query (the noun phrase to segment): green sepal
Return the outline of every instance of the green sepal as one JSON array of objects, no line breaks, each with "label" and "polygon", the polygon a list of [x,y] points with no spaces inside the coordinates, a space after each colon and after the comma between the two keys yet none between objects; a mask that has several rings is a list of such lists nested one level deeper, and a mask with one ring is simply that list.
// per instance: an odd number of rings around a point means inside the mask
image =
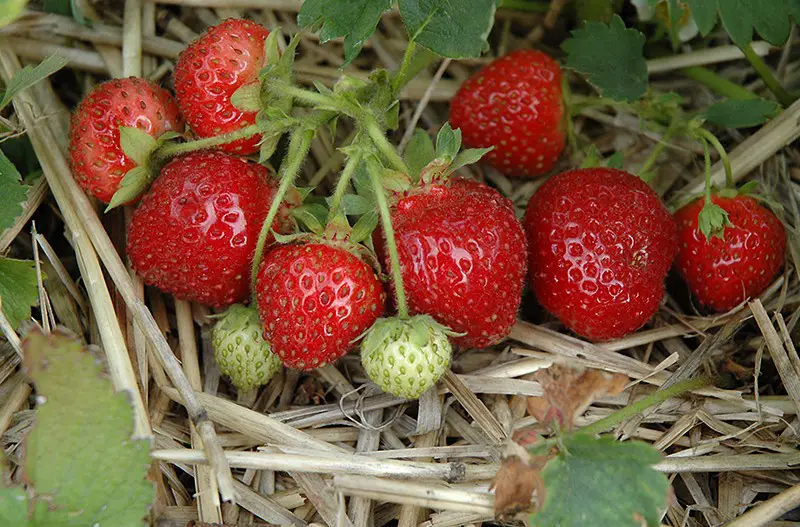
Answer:
[{"label": "green sepal", "polygon": [[278,65],[281,56],[279,44],[279,39],[284,38],[280,28],[273,29],[265,40],[264,45],[264,66],[273,65]]},{"label": "green sepal", "polygon": [[152,136],[146,132],[136,127],[120,126],[120,145],[125,155],[131,159],[138,165],[144,165],[148,163],[150,155],[158,146],[157,140]]},{"label": "green sepal", "polygon": [[399,100],[395,100],[393,104],[391,104],[384,114],[384,119],[387,129],[392,130],[396,130],[399,125],[399,115],[400,107]]},{"label": "green sepal", "polygon": [[259,145],[259,164],[266,164],[275,152],[283,134],[281,132],[268,135],[264,135]]},{"label": "green sepal", "polygon": [[127,172],[121,181],[118,189],[114,194],[105,210],[107,212],[121,205],[127,204],[133,201],[146,191],[150,184],[154,179],[149,166],[137,166]]},{"label": "green sepal", "polygon": [[435,150],[433,142],[427,132],[423,129],[417,128],[414,132],[406,148],[404,155],[404,159],[409,169],[409,175],[414,182],[418,181],[421,170],[435,158]]},{"label": "green sepal", "polygon": [[316,203],[306,203],[300,206],[290,209],[290,215],[300,224],[306,227],[312,232],[316,234],[321,234],[324,230],[325,222],[328,215],[328,209],[323,205]]},{"label": "green sepal", "polygon": [[339,212],[331,218],[327,222],[322,233],[323,237],[328,240],[335,240],[340,241],[349,240],[351,236],[352,228],[343,212]]},{"label": "green sepal", "polygon": [[385,167],[381,175],[381,181],[385,190],[392,192],[403,192],[411,188],[412,184],[410,177],[406,173],[386,168]]},{"label": "green sepal", "polygon": [[724,233],[725,227],[731,225],[726,211],[719,206],[710,201],[706,201],[698,216],[698,227],[702,234],[709,240],[713,237],[724,238]]},{"label": "green sepal", "polygon": [[241,86],[231,95],[231,102],[234,107],[243,112],[255,112],[260,110],[262,106],[261,101],[261,85],[259,81],[254,81]]},{"label": "green sepal", "polygon": [[760,182],[757,180],[750,180],[738,188],[738,194],[747,195],[754,194],[760,185]]},{"label": "green sepal", "polygon": [[[356,194],[343,194],[340,204],[341,210],[347,215],[361,215],[375,209],[374,205],[370,200],[363,196]],[[329,206],[333,196],[326,198],[326,201]]]},{"label": "green sepal", "polygon": [[454,130],[448,122],[443,125],[437,135],[436,144],[436,157],[452,161],[459,152],[461,145],[461,131],[458,129]]},{"label": "green sepal", "polygon": [[495,147],[490,147],[488,148],[466,149],[457,154],[451,165],[447,170],[445,175],[448,175],[461,168],[467,165],[476,163],[485,155]]},{"label": "green sepal", "polygon": [[380,217],[378,211],[372,210],[362,215],[356,222],[352,229],[349,240],[355,243],[359,243],[371,238],[372,234],[378,225]]}]

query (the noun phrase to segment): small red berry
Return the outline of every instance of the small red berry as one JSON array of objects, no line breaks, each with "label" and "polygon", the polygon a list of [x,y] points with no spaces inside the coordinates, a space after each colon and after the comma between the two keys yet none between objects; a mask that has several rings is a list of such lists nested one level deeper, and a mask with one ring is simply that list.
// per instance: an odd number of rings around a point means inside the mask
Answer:
[{"label": "small red berry", "polygon": [[675,222],[655,192],[640,179],[626,172],[605,168],[571,170],[550,179],[531,197],[524,221],[529,243],[529,271],[531,287],[541,305],[556,316],[573,332],[593,340],[607,340],[621,337],[637,329],[649,320],[657,310],[664,293],[664,281],[677,251],[677,231]]},{"label": "small red berry", "polygon": [[562,74],[559,64],[545,53],[535,50],[518,50],[495,60],[464,82],[452,100],[450,112],[450,124],[461,131],[464,144],[471,148],[494,148],[483,159],[502,173],[512,176],[538,176],[551,170],[563,150],[565,142],[564,111],[561,82]]},{"label": "small red berry", "polygon": [[177,106],[167,91],[144,79],[132,77],[108,81],[98,85],[83,99],[76,109],[71,120],[69,147],[70,158],[73,175],[82,188],[104,203],[109,203],[126,173],[137,165],[124,153],[120,144],[120,126],[137,127],[156,138],[168,131],[183,131],[183,122]]},{"label": "small red berry", "polygon": [[728,311],[746,300],[762,293],[778,274],[784,262],[786,245],[786,234],[783,226],[774,214],[751,197],[740,195],[730,198],[713,195],[711,201],[726,211],[731,225],[726,226],[722,238],[714,236],[707,240],[698,227],[698,216],[705,203],[703,198],[698,199],[678,210],[675,215],[678,224],[681,243],[677,259],[677,268],[700,303],[718,312]]}]

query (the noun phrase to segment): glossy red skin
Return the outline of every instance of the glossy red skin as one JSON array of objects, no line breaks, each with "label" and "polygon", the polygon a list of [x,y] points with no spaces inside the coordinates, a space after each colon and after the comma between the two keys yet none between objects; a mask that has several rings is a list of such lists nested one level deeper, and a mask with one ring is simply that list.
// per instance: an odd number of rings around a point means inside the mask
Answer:
[{"label": "glossy red skin", "polygon": [[532,50],[518,50],[495,60],[464,82],[451,102],[450,122],[453,127],[461,130],[464,144],[472,148],[495,147],[482,159],[506,175],[534,177],[550,171],[563,150],[565,142],[564,111],[561,82],[562,74],[559,64],[543,52]]},{"label": "glossy red skin", "polygon": [[[425,185],[399,200],[392,208],[392,220],[400,261],[404,287],[410,312],[427,314],[456,332],[465,334],[453,339],[456,344],[468,347],[486,347],[502,341],[509,333],[516,319],[526,272],[526,242],[523,229],[516,217],[511,202],[492,188],[473,181],[453,179],[447,182]],[[388,255],[378,244],[387,274],[391,268]]]},{"label": "glossy red skin", "polygon": [[[245,126],[255,124],[256,112],[242,112],[231,104],[231,97],[238,88],[247,83],[256,81],[264,60],[264,43],[269,33],[267,29],[251,20],[229,19],[210,28],[180,54],[174,73],[176,97],[180,108],[189,125],[199,137],[208,137],[233,132]],[[256,152],[262,136],[256,135],[249,138],[236,141],[220,147],[225,151],[245,155]]]},{"label": "glossy red skin", "polygon": [[557,317],[570,329],[579,335],[597,341],[619,338],[637,329],[647,322],[657,310],[664,294],[664,280],[677,252],[677,230],[675,222],[658,197],[641,179],[622,171],[604,168],[571,170],[551,178],[533,195],[528,205],[524,222],[529,244],[529,277],[531,286],[540,304]]},{"label": "glossy red skin", "polygon": [[278,245],[264,257],[259,271],[256,291],[258,303],[265,330],[264,337],[286,366],[302,370],[317,368],[333,362],[344,355],[354,347],[354,343],[383,313],[385,294],[383,287],[374,270],[354,254],[342,248],[324,243]]},{"label": "glossy red skin", "polygon": [[[249,295],[251,262],[259,232],[266,216],[277,186],[265,167],[221,152],[200,151],[176,158],[165,166],[135,212],[128,229],[128,254],[135,270],[147,284],[174,294],[177,298],[219,307],[245,301]],[[286,231],[277,219],[272,229]],[[280,214],[285,222],[286,208]]]},{"label": "glossy red skin", "polygon": [[676,262],[679,271],[700,303],[718,312],[729,311],[746,300],[763,292],[778,274],[784,262],[786,245],[786,233],[778,218],[750,196],[739,196],[728,198],[713,195],[711,201],[726,210],[731,225],[725,228],[724,238],[713,237],[709,240],[699,231],[697,219],[705,200],[700,198],[678,210],[675,215],[680,235],[680,248]]},{"label": "glossy red skin", "polygon": [[83,189],[105,203],[109,203],[125,174],[136,166],[135,162],[125,155],[120,145],[119,126],[138,127],[156,138],[167,131],[183,131],[184,125],[176,103],[167,91],[144,79],[132,77],[108,81],[98,85],[81,101],[72,116],[70,129],[69,150],[73,176]]}]

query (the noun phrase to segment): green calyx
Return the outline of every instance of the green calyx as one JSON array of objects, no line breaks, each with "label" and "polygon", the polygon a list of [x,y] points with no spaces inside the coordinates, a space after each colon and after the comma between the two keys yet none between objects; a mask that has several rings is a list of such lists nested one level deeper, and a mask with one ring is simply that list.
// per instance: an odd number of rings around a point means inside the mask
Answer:
[{"label": "green calyx", "polygon": [[262,337],[262,324],[256,308],[235,304],[222,314],[212,330],[212,346],[221,372],[229,377],[238,390],[247,391],[268,383],[281,366],[281,362],[277,355],[271,352],[271,347]]},{"label": "green calyx", "polygon": [[362,364],[369,378],[384,391],[393,395],[408,399],[417,399],[426,391],[433,387],[444,374],[450,365],[452,354],[452,346],[448,338],[453,333],[428,315],[417,315],[410,318],[381,318],[365,333],[361,347]]}]

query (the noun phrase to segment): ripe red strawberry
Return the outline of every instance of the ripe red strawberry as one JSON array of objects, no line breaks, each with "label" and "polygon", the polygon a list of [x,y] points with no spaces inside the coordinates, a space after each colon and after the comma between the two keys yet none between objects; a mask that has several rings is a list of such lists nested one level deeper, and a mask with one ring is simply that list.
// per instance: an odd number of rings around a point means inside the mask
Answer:
[{"label": "ripe red strawberry", "polygon": [[708,239],[699,231],[698,216],[705,203],[704,198],[698,199],[678,210],[675,215],[678,225],[681,242],[677,259],[677,267],[693,293],[702,304],[718,312],[728,311],[747,299],[759,295],[777,275],[784,262],[786,243],[786,232],[777,217],[751,197],[740,195],[730,198],[713,195],[711,201],[726,211],[731,225],[726,226],[722,238],[714,236]]},{"label": "ripe red strawberry", "polygon": [[124,154],[120,145],[120,126],[137,127],[156,138],[167,131],[183,131],[183,123],[177,106],[167,91],[144,79],[132,77],[107,81],[97,86],[83,99],[74,112],[71,122],[69,146],[72,173],[81,187],[103,202],[108,203],[119,187],[120,182],[126,173],[136,166],[135,162]]},{"label": "ripe red strawberry", "polygon": [[[250,284],[250,267],[257,238],[277,187],[265,167],[221,152],[200,151],[176,158],[165,166],[135,212],[128,230],[128,253],[133,267],[146,283],[173,294],[178,298],[215,306],[223,306],[246,300]],[[276,220],[273,229],[281,231],[287,212],[284,208],[280,221]]]},{"label": "ripe red strawberry", "polygon": [[[264,43],[270,31],[255,22],[239,19],[229,19],[210,28],[182,52],[175,67],[174,77],[177,100],[187,123],[199,137],[208,137],[233,132],[245,126],[255,123],[256,112],[241,112],[231,102],[232,94],[244,84],[256,81],[264,60]],[[257,135],[250,138],[236,141],[221,147],[226,151],[245,155],[255,152],[261,136]]]},{"label": "ripe red strawberry", "polygon": [[561,82],[562,74],[558,63],[543,52],[532,50],[518,50],[495,60],[464,82],[451,102],[450,123],[461,130],[464,144],[471,148],[495,147],[483,159],[503,173],[512,176],[537,176],[550,171],[563,149],[565,142],[564,113]]},{"label": "ripe red strawberry", "polygon": [[320,367],[335,361],[353,348],[355,340],[367,330],[383,312],[385,293],[382,284],[371,267],[342,245],[320,243],[290,244],[276,247],[264,256],[259,271],[256,290],[257,298],[265,330],[265,339],[272,345],[272,349],[288,367],[304,370]]},{"label": "ripe red strawberry", "polygon": [[677,231],[675,222],[658,197],[641,179],[622,171],[605,168],[571,170],[551,178],[534,194],[529,203],[524,222],[529,244],[529,273],[531,286],[541,305],[556,316],[573,332],[593,340],[607,340],[621,337],[637,329],[650,319],[657,309],[664,293],[664,279],[677,252]]},{"label": "ripe red strawberry", "polygon": [[[453,339],[459,346],[484,347],[495,344],[507,336],[516,319],[526,272],[526,242],[524,232],[514,213],[512,203],[492,188],[470,181],[455,178],[444,182],[424,185],[407,193],[392,209],[392,220],[400,261],[404,287],[409,308],[414,313],[428,314],[453,331],[464,335]],[[388,271],[390,264],[387,252],[379,249]]]}]

